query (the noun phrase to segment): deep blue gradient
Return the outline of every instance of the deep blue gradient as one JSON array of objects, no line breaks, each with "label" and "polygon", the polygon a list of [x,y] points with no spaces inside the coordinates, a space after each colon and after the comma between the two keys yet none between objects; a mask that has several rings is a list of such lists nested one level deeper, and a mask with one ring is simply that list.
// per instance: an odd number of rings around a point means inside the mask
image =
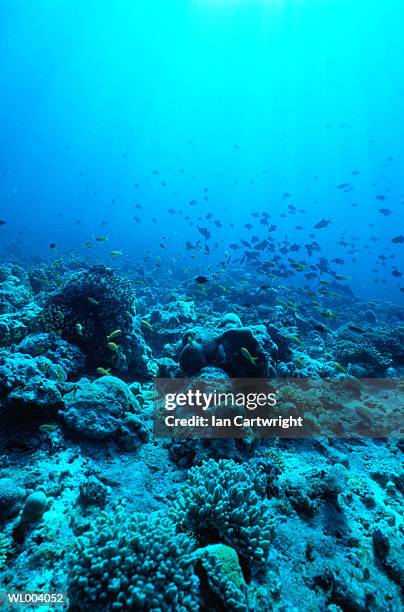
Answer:
[{"label": "deep blue gradient", "polygon": [[[352,290],[380,299],[385,294],[398,303],[403,299],[403,279],[390,273],[403,268],[403,244],[392,244],[391,239],[404,232],[403,146],[404,138],[404,7],[402,1],[328,0],[188,0],[27,2],[4,0],[1,5],[0,32],[0,218],[7,222],[0,230],[1,260],[40,261],[67,255],[73,249],[77,257],[89,257],[123,267],[141,262],[144,248],[162,257],[163,269],[190,265],[197,270],[222,260],[230,242],[268,234],[250,213],[266,210],[277,228],[273,238],[303,245],[317,239],[324,251],[312,256],[341,257],[346,262],[335,271],[352,277]],[[201,239],[196,226],[211,228],[211,253],[190,260],[183,243]],[[100,234],[109,238],[90,249],[82,245]],[[333,221],[325,230],[312,229],[323,218]],[[303,248],[294,258],[310,263],[311,259]],[[210,222],[195,220],[210,211],[215,215]],[[308,212],[290,214],[288,204]],[[121,258],[111,257],[110,250],[123,250]],[[213,219],[221,219],[221,229],[212,224]],[[385,208],[392,212],[386,216],[378,211]],[[349,246],[334,244],[342,238]],[[251,221],[253,230],[242,227]],[[382,266],[380,254],[388,258]]]}]

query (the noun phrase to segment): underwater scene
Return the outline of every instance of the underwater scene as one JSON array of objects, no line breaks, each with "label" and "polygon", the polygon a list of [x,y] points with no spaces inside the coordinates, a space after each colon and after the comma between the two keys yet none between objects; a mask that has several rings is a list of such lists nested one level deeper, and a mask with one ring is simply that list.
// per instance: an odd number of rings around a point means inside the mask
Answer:
[{"label": "underwater scene", "polygon": [[403,461],[404,352],[404,7],[402,0],[40,0],[0,0],[0,606],[1,610],[204,612],[355,612],[404,610],[404,484]]}]

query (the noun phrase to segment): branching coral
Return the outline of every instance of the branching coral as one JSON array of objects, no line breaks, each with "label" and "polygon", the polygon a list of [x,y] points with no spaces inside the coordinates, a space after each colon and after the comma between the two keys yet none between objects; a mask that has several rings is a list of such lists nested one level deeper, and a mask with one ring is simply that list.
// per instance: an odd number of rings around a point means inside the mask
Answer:
[{"label": "branching coral", "polygon": [[102,513],[87,534],[78,539],[70,576],[68,593],[72,610],[89,610],[107,612],[113,610],[126,610],[139,612],[146,610],[163,610],[167,612],[191,612],[199,609],[199,582],[193,570],[191,554],[193,546],[193,539],[183,534],[177,534],[175,525],[171,520],[158,514],[152,515],[135,514],[129,517],[121,507],[115,514]]},{"label": "branching coral", "polygon": [[272,527],[263,498],[266,488],[266,477],[261,471],[254,472],[250,469],[231,460],[209,460],[190,470],[187,480],[174,503],[174,514],[181,526],[196,534],[198,538],[206,543],[214,543],[221,542],[233,547],[246,562],[252,565],[264,563],[269,551]]}]

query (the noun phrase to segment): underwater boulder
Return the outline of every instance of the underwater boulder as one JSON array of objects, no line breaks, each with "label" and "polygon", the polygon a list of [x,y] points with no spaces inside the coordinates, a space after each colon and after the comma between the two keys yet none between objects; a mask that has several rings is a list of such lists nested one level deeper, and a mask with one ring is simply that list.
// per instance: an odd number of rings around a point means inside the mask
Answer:
[{"label": "underwater boulder", "polygon": [[0,479],[0,520],[6,519],[18,513],[21,506],[21,502],[25,495],[25,490],[16,483],[12,478],[6,477]]},{"label": "underwater boulder", "polygon": [[229,380],[229,375],[221,368],[213,366],[206,366],[201,369],[197,378],[203,380]]},{"label": "underwater boulder", "polygon": [[192,301],[187,301],[179,300],[172,303],[168,304],[168,312],[175,314],[177,318],[180,323],[192,323],[196,321],[197,317],[195,306],[195,303]]},{"label": "underwater boulder", "polygon": [[217,326],[220,328],[228,328],[232,327],[233,328],[235,327],[240,328],[243,326],[240,318],[236,313],[230,312],[225,314],[221,317],[221,318]]},{"label": "underwater boulder", "polygon": [[233,548],[224,544],[211,544],[203,548],[198,549],[193,556],[197,560],[196,569],[201,578],[201,593],[206,609],[214,609],[218,599],[224,608],[230,612],[247,612],[248,608],[247,603],[247,587],[239,561],[237,553]]},{"label": "underwater boulder", "polygon": [[[270,340],[264,326],[256,326],[254,332],[252,328],[248,327],[240,328],[232,328],[224,331],[216,340],[218,348],[219,360],[219,365],[233,377],[248,378],[260,378],[275,374],[275,372],[270,355],[263,347],[263,337]],[[263,329],[256,329],[259,327]]]},{"label": "underwater boulder", "polygon": [[189,329],[182,335],[181,344],[181,351],[179,357],[180,366],[186,374],[194,375],[203,367],[209,365],[214,365],[217,355],[217,347],[215,339],[215,331],[201,326],[196,326]]},{"label": "underwater boulder", "polygon": [[172,359],[168,357],[163,357],[156,360],[158,367],[157,378],[176,378],[180,377],[181,373],[181,369],[178,363]]},{"label": "underwater boulder", "polygon": [[31,302],[19,310],[15,312],[0,315],[0,346],[9,346],[14,343],[18,343],[35,328],[37,318],[42,310],[40,306],[33,302]]},{"label": "underwater boulder", "polygon": [[183,348],[180,354],[179,358],[179,362],[182,369],[186,374],[193,375],[199,372],[206,364],[206,360],[203,349],[202,345],[191,339]]},{"label": "underwater boulder", "polygon": [[25,285],[20,278],[10,273],[0,282],[0,315],[10,313],[14,313],[28,304],[32,301],[33,296],[29,286]]},{"label": "underwater boulder", "polygon": [[57,364],[62,367],[67,374],[76,373],[83,369],[85,361],[85,357],[78,347],[68,343],[54,333],[36,333],[28,336],[23,339],[17,347],[18,352],[30,355],[34,357],[41,356],[45,357],[53,363]]},{"label": "underwater boulder", "polygon": [[45,357],[34,358],[29,355],[18,353],[11,353],[4,350],[0,352],[0,411],[7,422],[14,423],[34,420],[56,415],[58,410],[62,405],[62,393],[66,375],[63,369],[58,365],[54,364]]},{"label": "underwater boulder", "polygon": [[132,415],[140,416],[141,408],[139,403],[126,384],[121,379],[111,376],[104,376],[94,381],[82,380],[74,390],[64,396],[64,405],[63,418],[66,425],[73,431],[83,437],[92,440],[101,440],[114,439],[119,442],[126,438],[130,430],[138,432],[139,420],[136,420],[136,428],[131,420]]}]

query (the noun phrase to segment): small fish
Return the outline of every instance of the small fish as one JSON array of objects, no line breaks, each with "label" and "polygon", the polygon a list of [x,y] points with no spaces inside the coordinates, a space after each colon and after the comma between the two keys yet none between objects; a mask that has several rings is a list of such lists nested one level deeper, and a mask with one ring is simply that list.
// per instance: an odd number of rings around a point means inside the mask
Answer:
[{"label": "small fish", "polygon": [[108,342],[109,342],[114,339],[119,337],[122,335],[122,331],[119,329],[116,330],[110,333],[107,337]]},{"label": "small fish", "polygon": [[56,243],[53,242],[49,244],[49,248],[54,249],[56,249]]},{"label": "small fish", "polygon": [[82,324],[78,323],[75,326],[76,331],[78,335],[83,336],[84,328]]},{"label": "small fish", "polygon": [[341,373],[346,374],[347,372],[346,368],[343,366],[338,362],[334,362],[334,368],[335,368],[337,372]]},{"label": "small fish", "polygon": [[326,228],[331,222],[331,220],[327,220],[323,218],[318,223],[314,225],[314,229],[319,229]]},{"label": "small fish", "polygon": [[351,325],[348,325],[348,329],[356,333],[362,333],[360,334],[366,333],[364,329],[360,327],[353,324],[349,324]]},{"label": "small fish", "polygon": [[110,374],[110,370],[112,369],[108,368],[99,367],[96,369],[96,373],[100,376],[105,376]]},{"label": "small fish", "polygon": [[305,363],[303,359],[299,357],[294,357],[293,360],[294,364],[299,367],[304,367]]},{"label": "small fish", "polygon": [[304,271],[306,268],[307,267],[303,264],[299,262],[292,262],[291,265],[295,270],[300,271]]},{"label": "small fish", "polygon": [[335,320],[336,319],[336,315],[330,310],[332,309],[326,309],[320,313],[322,316],[331,320]]},{"label": "small fish", "polygon": [[2,219],[0,219],[0,226],[2,226],[6,225],[6,221]]},{"label": "small fish", "polygon": [[199,284],[204,284],[210,282],[210,280],[208,277],[201,275],[194,277],[195,282],[196,282]]},{"label": "small fish", "polygon": [[123,251],[121,250],[112,250],[111,252],[110,250],[110,255],[112,256],[123,255]]},{"label": "small fish", "polygon": [[58,429],[58,425],[56,424],[44,424],[38,427],[41,432],[53,432],[57,430]]},{"label": "small fish", "polygon": [[116,343],[112,342],[109,342],[108,341],[107,346],[110,350],[116,352],[117,354],[120,350],[120,348]]},{"label": "small fish", "polygon": [[286,337],[291,341],[291,342],[295,344],[301,345],[303,344],[302,340],[298,337],[294,335],[290,335]]},{"label": "small fish", "polygon": [[335,275],[334,278],[339,281],[347,281],[351,280],[351,277],[343,275]]},{"label": "small fish", "polygon": [[150,323],[150,322],[145,319],[141,320],[141,327],[145,330],[149,331],[153,331],[153,327]]},{"label": "small fish", "polygon": [[106,236],[98,236],[94,239],[98,242],[102,242],[109,241],[109,238]]},{"label": "small fish", "polygon": [[320,323],[318,323],[313,326],[313,328],[314,330],[320,333],[328,333],[330,330],[325,326]]},{"label": "small fish", "polygon": [[248,360],[252,365],[256,366],[259,358],[257,357],[253,357],[250,353],[248,349],[244,347],[241,347],[240,351],[244,358]]},{"label": "small fish", "polygon": [[99,305],[99,301],[98,301],[90,296],[88,296],[87,299],[87,301],[94,305]]}]

